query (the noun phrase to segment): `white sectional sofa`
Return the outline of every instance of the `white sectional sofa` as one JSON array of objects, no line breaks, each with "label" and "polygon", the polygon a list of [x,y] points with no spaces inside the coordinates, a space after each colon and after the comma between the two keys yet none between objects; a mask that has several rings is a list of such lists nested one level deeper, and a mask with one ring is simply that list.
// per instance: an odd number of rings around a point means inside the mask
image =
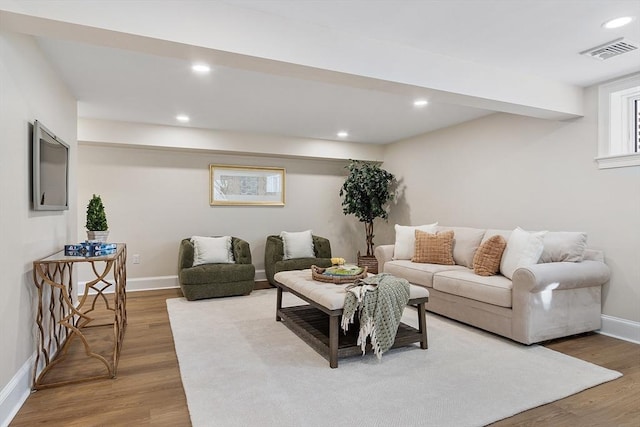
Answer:
[{"label": "white sectional sofa", "polygon": [[[563,244],[562,239],[573,237],[580,233],[549,233],[544,237],[545,247],[540,263],[517,268],[510,279],[500,274],[489,276],[481,276],[474,273],[473,260],[475,252],[484,241],[497,234],[502,235],[508,242],[511,231],[460,227],[435,226],[437,231],[454,230],[453,257],[456,265],[447,265],[419,263],[406,259],[394,259],[394,245],[378,246],[375,250],[379,271],[407,279],[410,283],[428,288],[430,294],[427,310],[506,337],[524,344],[529,344],[599,329],[601,325],[601,288],[609,279],[610,272],[600,251],[586,249],[586,234],[576,257],[570,242]],[[552,262],[560,259],[570,259],[574,261]]]}]

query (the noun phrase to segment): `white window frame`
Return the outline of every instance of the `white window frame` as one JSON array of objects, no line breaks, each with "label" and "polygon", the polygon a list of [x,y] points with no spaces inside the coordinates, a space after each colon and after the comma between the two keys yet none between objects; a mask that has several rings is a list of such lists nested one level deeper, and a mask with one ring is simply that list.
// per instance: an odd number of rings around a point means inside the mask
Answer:
[{"label": "white window frame", "polygon": [[635,100],[640,99],[640,73],[609,83],[599,86],[599,113],[598,126],[599,130],[598,155],[596,159],[599,169],[604,169],[634,166],[640,166],[640,153],[636,152],[637,122],[634,106]]}]

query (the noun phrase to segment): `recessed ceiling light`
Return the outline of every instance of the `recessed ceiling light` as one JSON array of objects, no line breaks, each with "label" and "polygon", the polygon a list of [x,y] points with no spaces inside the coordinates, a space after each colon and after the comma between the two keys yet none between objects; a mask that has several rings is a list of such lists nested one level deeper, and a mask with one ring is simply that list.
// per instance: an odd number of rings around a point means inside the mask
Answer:
[{"label": "recessed ceiling light", "polygon": [[190,120],[189,116],[182,114],[176,116],[176,120],[182,123],[186,123],[190,121]]},{"label": "recessed ceiling light", "polygon": [[621,27],[628,24],[632,21],[633,21],[633,17],[620,17],[618,18],[612,19],[602,24],[602,27],[609,29],[612,29]]},{"label": "recessed ceiling light", "polygon": [[428,105],[428,101],[423,99],[418,99],[420,100],[415,100],[413,104],[416,107],[423,107],[427,105]]},{"label": "recessed ceiling light", "polygon": [[337,134],[337,136],[341,138],[345,138],[349,136],[348,132],[344,131],[339,131]]},{"label": "recessed ceiling light", "polygon": [[211,70],[210,66],[202,63],[192,64],[192,70],[197,73],[204,74],[209,73]]}]

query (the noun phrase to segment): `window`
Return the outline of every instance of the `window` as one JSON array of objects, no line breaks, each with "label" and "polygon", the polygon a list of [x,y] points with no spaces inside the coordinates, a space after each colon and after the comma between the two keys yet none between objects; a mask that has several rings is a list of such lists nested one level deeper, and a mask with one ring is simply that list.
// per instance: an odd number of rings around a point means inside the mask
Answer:
[{"label": "window", "polygon": [[635,75],[599,86],[599,144],[597,161],[600,169],[634,166],[640,165],[640,73]]},{"label": "window", "polygon": [[640,99],[635,99],[634,103],[635,105],[635,151],[636,153],[640,153]]}]

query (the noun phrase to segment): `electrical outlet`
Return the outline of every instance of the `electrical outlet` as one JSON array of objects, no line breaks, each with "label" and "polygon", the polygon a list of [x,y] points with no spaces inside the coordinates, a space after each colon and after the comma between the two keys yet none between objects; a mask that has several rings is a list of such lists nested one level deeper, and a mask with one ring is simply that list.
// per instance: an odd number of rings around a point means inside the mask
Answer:
[{"label": "electrical outlet", "polygon": [[133,264],[140,264],[140,255],[138,254],[134,254],[132,258],[133,258]]}]

